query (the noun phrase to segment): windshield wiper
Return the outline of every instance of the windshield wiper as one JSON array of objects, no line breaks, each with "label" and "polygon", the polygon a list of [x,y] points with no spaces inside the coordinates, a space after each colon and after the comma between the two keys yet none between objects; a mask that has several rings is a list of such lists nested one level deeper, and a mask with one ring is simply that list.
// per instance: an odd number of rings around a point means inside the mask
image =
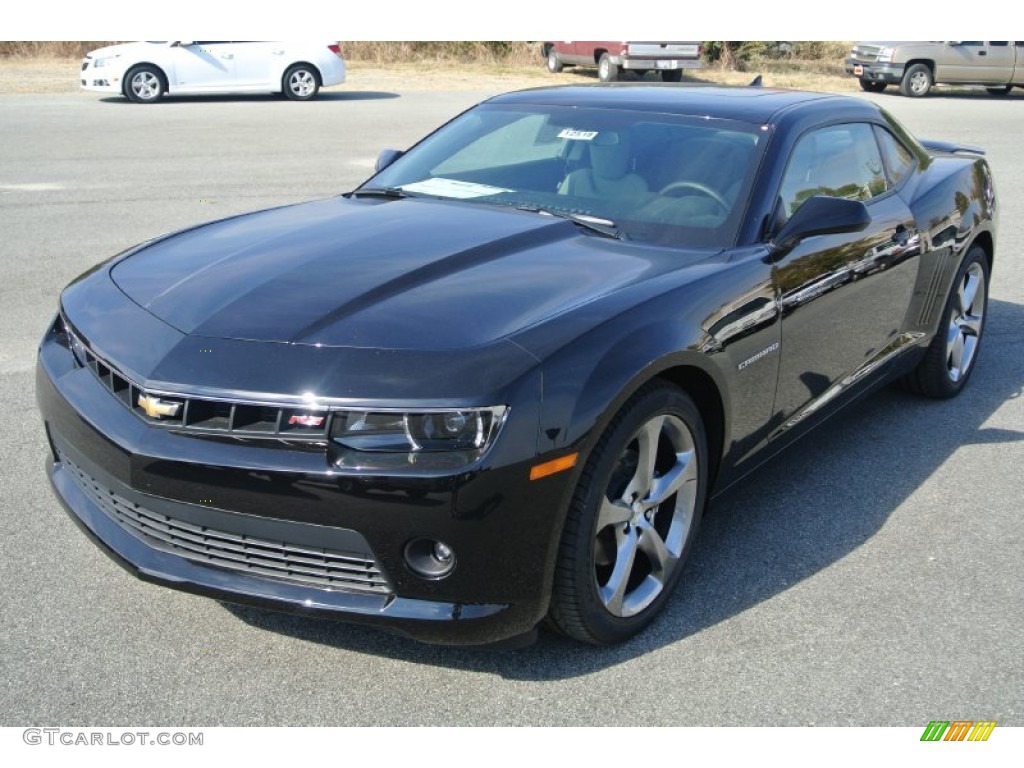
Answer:
[{"label": "windshield wiper", "polygon": [[518,210],[537,213],[543,215],[550,216],[567,220],[583,228],[597,233],[603,236],[615,239],[622,239],[622,233],[614,221],[607,219],[589,215],[549,209],[532,204],[519,204],[512,206]]},{"label": "windshield wiper", "polygon": [[390,199],[402,199],[411,196],[399,187],[369,187],[354,190],[348,194],[352,197],[382,197]]}]

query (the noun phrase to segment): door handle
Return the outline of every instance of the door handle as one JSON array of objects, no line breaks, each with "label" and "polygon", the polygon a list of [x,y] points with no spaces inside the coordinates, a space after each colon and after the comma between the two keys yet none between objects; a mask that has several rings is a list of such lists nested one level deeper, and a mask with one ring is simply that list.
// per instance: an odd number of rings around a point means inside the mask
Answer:
[{"label": "door handle", "polygon": [[275,50],[270,52],[274,55],[282,55],[284,54],[284,50]]},{"label": "door handle", "polygon": [[983,50],[978,52],[978,56],[986,56],[987,54],[987,52]]},{"label": "door handle", "polygon": [[234,58],[233,54],[222,54],[221,53],[220,58],[229,60]]}]

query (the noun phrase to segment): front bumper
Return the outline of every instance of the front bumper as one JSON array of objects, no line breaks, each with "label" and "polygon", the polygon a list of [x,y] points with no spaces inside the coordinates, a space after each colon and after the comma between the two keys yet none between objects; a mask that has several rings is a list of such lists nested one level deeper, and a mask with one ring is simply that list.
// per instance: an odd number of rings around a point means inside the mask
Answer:
[{"label": "front bumper", "polygon": [[122,80],[124,73],[123,68],[115,66],[94,67],[91,59],[85,59],[82,63],[80,75],[80,85],[83,90],[112,94],[122,94]]},{"label": "front bumper", "polygon": [[[107,390],[90,370],[76,366],[70,351],[54,341],[52,332],[41,345],[37,373],[37,400],[53,455],[49,471],[54,490],[76,523],[118,563],[143,580],[232,602],[380,626],[426,642],[459,645],[496,643],[531,632],[546,613],[561,516],[571,486],[568,472],[530,483],[528,466],[492,467],[486,471],[431,479],[341,475],[327,467],[324,454],[198,438],[148,426]],[[220,562],[150,536],[127,523],[117,506],[167,523],[179,530],[213,530],[213,537],[281,541],[296,548],[318,545],[328,551],[363,559],[382,575],[374,589],[303,583]],[[457,567],[448,577],[434,581],[417,576],[404,562],[405,543],[423,535],[446,542],[456,553]]]},{"label": "front bumper", "polygon": [[866,81],[890,84],[899,84],[902,80],[905,68],[903,64],[868,62],[850,58],[845,60],[844,67],[845,73]]}]

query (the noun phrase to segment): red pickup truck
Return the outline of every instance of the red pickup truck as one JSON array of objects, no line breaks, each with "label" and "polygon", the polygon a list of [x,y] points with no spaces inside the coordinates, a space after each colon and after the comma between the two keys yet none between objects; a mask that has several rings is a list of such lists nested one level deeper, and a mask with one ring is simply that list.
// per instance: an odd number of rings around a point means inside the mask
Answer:
[{"label": "red pickup truck", "polygon": [[660,72],[662,79],[667,82],[680,82],[684,69],[697,69],[701,67],[702,42],[639,42],[617,41],[548,41],[541,44],[541,54],[545,58],[548,70],[554,73],[560,72],[566,66],[582,66],[597,67],[599,79],[604,82],[617,80],[620,70],[632,70],[642,77],[649,70]]}]

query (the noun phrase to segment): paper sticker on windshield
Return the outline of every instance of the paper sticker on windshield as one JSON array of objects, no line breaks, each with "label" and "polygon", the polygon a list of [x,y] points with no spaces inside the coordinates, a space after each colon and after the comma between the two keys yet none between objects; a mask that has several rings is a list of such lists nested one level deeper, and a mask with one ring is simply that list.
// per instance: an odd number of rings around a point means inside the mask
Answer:
[{"label": "paper sticker on windshield", "polygon": [[598,131],[583,131],[575,129],[565,128],[558,134],[558,138],[572,140],[591,141],[598,135]]},{"label": "paper sticker on windshield", "polygon": [[410,184],[403,185],[401,189],[408,192],[460,199],[465,199],[499,194],[512,191],[508,189],[481,184],[437,177]]}]

